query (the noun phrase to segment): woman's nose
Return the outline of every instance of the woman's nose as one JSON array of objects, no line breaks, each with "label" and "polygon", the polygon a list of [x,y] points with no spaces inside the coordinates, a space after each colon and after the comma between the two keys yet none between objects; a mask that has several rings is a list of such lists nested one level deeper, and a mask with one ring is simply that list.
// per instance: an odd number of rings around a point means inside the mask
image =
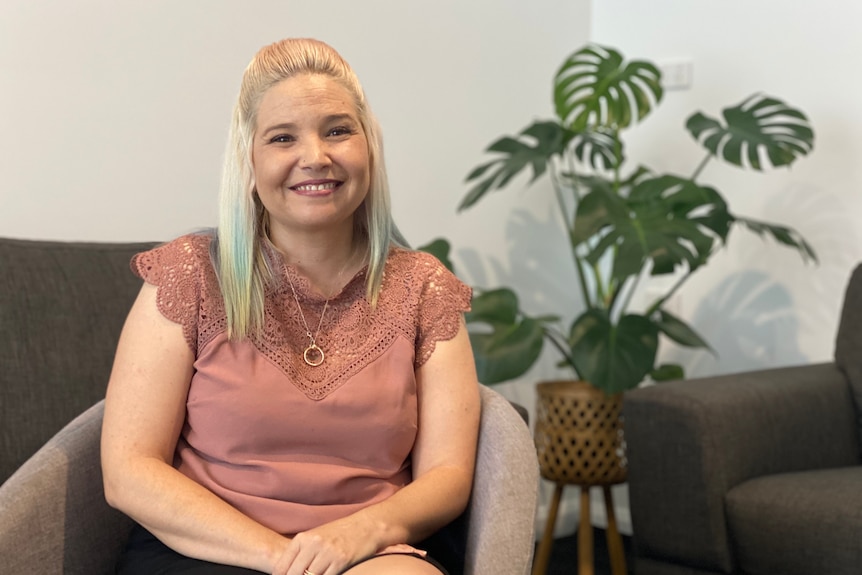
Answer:
[{"label": "woman's nose", "polygon": [[330,161],[327,147],[325,142],[318,138],[306,138],[301,147],[300,167],[316,169],[329,165]]}]

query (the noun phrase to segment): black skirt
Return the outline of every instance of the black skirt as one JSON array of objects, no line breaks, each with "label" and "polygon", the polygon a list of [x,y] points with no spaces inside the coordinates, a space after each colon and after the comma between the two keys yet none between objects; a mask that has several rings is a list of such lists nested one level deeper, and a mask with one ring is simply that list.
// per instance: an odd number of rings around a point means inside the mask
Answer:
[{"label": "black skirt", "polygon": [[[171,549],[140,525],[134,526],[125,549],[116,567],[116,575],[261,575],[261,572],[251,569],[213,563],[185,556]],[[429,552],[423,559],[434,565],[445,575],[461,575],[463,571],[464,557],[450,531],[449,526],[428,539],[414,546]]]}]

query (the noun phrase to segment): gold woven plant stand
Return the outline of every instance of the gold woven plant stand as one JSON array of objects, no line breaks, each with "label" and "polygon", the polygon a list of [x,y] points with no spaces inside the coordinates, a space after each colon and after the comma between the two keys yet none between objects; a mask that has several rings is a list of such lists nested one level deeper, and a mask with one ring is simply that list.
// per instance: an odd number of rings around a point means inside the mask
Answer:
[{"label": "gold woven plant stand", "polygon": [[594,575],[593,548],[593,531],[590,519],[590,487],[599,486],[603,489],[608,527],[606,532],[613,575],[626,575],[625,557],[621,538],[617,526],[610,486],[626,481],[627,471],[621,412],[622,394],[611,396],[583,381],[551,381],[538,384],[537,416],[534,437],[542,476],[556,484],[548,515],[545,531],[534,561],[533,575],[544,575],[551,550],[557,514],[564,487],[569,484],[580,486],[580,517],[578,541],[578,575]]}]

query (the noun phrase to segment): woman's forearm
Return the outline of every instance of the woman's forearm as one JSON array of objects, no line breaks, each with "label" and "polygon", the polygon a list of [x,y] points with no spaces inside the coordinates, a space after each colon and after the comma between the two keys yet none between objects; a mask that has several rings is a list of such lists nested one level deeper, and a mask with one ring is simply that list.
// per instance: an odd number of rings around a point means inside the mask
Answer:
[{"label": "woman's forearm", "polygon": [[400,543],[414,543],[429,536],[459,516],[467,506],[472,482],[472,470],[453,466],[441,466],[425,473],[384,501],[366,508],[345,519],[352,522],[374,540],[377,550]]},{"label": "woman's forearm", "polygon": [[132,458],[115,467],[105,466],[105,493],[109,504],[130,516],[171,548],[184,555],[213,562],[244,567],[270,573],[277,559],[289,543],[288,539],[251,519],[222,500],[205,488],[157,458]]}]

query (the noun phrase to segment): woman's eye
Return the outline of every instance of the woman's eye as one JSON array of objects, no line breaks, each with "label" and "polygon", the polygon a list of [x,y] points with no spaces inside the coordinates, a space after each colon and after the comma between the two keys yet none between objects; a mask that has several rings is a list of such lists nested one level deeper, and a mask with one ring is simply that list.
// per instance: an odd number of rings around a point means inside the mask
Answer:
[{"label": "woman's eye", "polygon": [[346,127],[337,127],[330,130],[329,134],[332,136],[342,136],[352,134],[353,132],[352,130]]},{"label": "woman's eye", "polygon": [[285,134],[281,134],[274,137],[269,141],[272,143],[285,143],[293,141],[293,137],[289,135]]}]

